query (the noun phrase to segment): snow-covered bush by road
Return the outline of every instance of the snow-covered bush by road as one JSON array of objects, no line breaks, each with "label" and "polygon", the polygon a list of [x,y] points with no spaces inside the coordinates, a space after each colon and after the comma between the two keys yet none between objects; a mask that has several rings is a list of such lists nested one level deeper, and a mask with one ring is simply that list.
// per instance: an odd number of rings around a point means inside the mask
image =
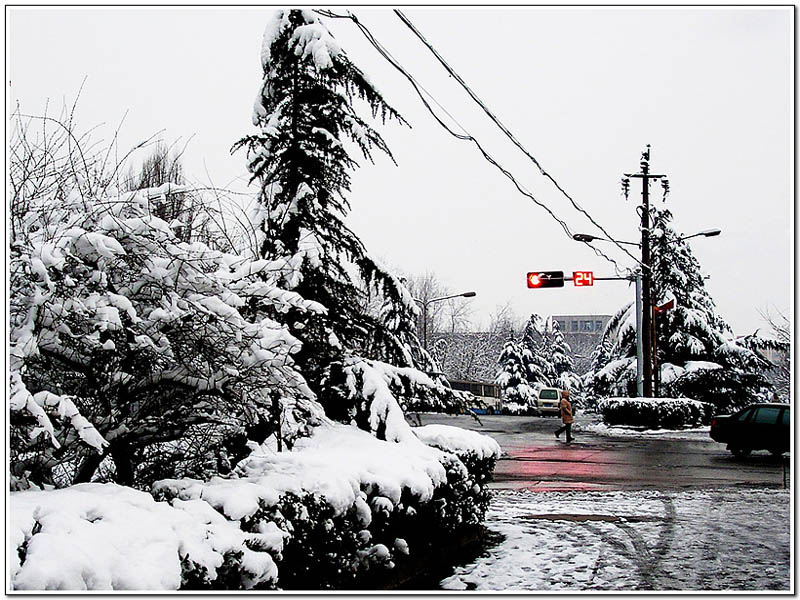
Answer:
[{"label": "snow-covered bush by road", "polygon": [[[330,589],[351,586],[369,570],[391,569],[397,561],[423,552],[427,545],[479,523],[489,503],[484,474],[472,474],[456,455],[427,445],[414,436],[403,442],[382,441],[356,427],[327,423],[289,450],[275,452],[266,445],[253,453],[228,478],[166,480],[155,483],[151,494],[111,484],[82,484],[59,490],[14,492],[10,497],[11,588],[16,589],[108,590],[183,589]],[[493,461],[500,452],[496,443],[486,436],[449,427],[421,434],[421,438],[452,448],[461,455]]]},{"label": "snow-covered bush by road", "polygon": [[609,425],[618,425],[641,426],[656,429],[673,429],[695,427],[709,424],[715,407],[711,404],[685,398],[608,398],[598,401],[597,405],[598,411],[602,414],[604,422]]},{"label": "snow-covered bush by road", "polygon": [[501,449],[498,443],[491,437],[457,427],[439,424],[432,424],[413,428],[414,434],[427,445],[435,447],[445,451],[454,453],[460,457],[470,454],[475,454],[480,460],[498,459],[501,453]]}]

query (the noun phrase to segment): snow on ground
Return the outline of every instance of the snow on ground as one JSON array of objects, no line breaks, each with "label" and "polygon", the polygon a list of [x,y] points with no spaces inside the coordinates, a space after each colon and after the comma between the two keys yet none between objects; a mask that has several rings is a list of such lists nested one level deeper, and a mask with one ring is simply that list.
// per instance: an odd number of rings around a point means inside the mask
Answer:
[{"label": "snow on ground", "polygon": [[761,490],[711,489],[665,493],[658,491],[595,492],[498,492],[487,515],[486,527],[505,538],[473,563],[460,567],[440,584],[446,590],[509,591],[652,590],[790,590],[790,495],[787,491]]},{"label": "snow on ground", "polygon": [[177,590],[181,584],[182,562],[191,563],[215,577],[217,569],[223,565],[225,555],[232,552],[241,553],[242,564],[252,577],[242,583],[246,587],[277,578],[277,569],[270,554],[263,551],[253,551],[246,546],[244,532],[200,500],[178,501],[172,505],[155,501],[150,494],[114,484],[85,483],[58,490],[17,492],[12,494],[9,505],[10,525],[7,542],[11,587],[18,590]]},{"label": "snow on ground", "polygon": [[711,443],[716,443],[710,437],[710,426],[705,426],[691,429],[671,430],[662,429],[652,430],[645,430],[640,428],[620,426],[610,426],[602,422],[580,423],[576,418],[576,425],[572,428],[576,433],[582,431],[612,437],[640,437],[679,440],[704,441]]}]

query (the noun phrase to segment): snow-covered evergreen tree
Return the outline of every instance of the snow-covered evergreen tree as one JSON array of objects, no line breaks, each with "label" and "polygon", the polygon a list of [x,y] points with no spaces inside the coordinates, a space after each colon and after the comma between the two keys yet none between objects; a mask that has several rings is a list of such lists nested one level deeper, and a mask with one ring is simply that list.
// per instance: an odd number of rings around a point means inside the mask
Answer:
[{"label": "snow-covered evergreen tree", "polygon": [[535,390],[552,385],[556,375],[550,356],[549,341],[547,335],[547,328],[545,320],[539,314],[532,314],[525,325],[522,338],[522,346],[528,351],[527,374],[529,385]]},{"label": "snow-covered evergreen tree", "polygon": [[[243,139],[234,146],[247,148],[248,168],[259,187],[259,207],[253,223],[258,233],[258,257],[285,261],[290,269],[280,284],[327,308],[324,314],[292,310],[272,316],[286,324],[303,343],[295,361],[331,417],[347,422],[366,419],[366,399],[350,389],[355,367],[354,357],[404,368],[418,367],[431,372],[436,367],[415,336],[415,318],[419,310],[403,283],[372,259],[357,236],[345,224],[352,170],[358,165],[347,149],[354,146],[369,161],[374,151],[392,156],[381,135],[355,110],[359,105],[384,120],[404,121],[357,68],[316,15],[310,10],[279,10],[265,31],[261,56],[263,76],[252,119],[260,131]],[[439,381],[421,393],[414,384],[423,380],[412,377],[396,390],[409,404],[421,395],[446,399],[448,389]],[[377,316],[364,310],[363,293],[364,286],[383,297],[383,309]]]},{"label": "snow-covered evergreen tree", "polygon": [[602,335],[600,342],[595,347],[591,355],[591,365],[589,370],[583,377],[582,383],[584,403],[584,407],[589,408],[596,406],[597,396],[595,382],[596,376],[609,361],[611,349],[611,340]]},{"label": "snow-covered evergreen tree", "polygon": [[[734,340],[730,328],[716,312],[714,303],[706,289],[700,267],[689,246],[671,226],[672,216],[669,210],[652,208],[653,295],[657,305],[674,298],[675,308],[658,314],[656,319],[658,363],[660,368],[660,397],[687,397],[715,404],[719,411],[729,411],[758,400],[768,392],[768,385],[761,371],[769,365],[751,350]],[[634,304],[629,304],[616,314],[608,324],[604,339],[612,344],[607,363],[594,375],[594,391],[600,395],[635,396],[636,384],[636,341]]]},{"label": "snow-covered evergreen tree", "polygon": [[577,392],[582,388],[581,379],[574,371],[574,361],[572,357],[572,351],[569,345],[566,341],[557,320],[549,319],[548,326],[549,338],[550,362],[553,366],[555,374],[554,382],[557,387]]},{"label": "snow-covered evergreen tree", "polygon": [[504,345],[499,360],[500,366],[495,381],[501,388],[502,396],[505,402],[513,402],[528,407],[535,397],[534,389],[529,385],[528,376],[528,365],[531,359],[529,350],[513,340],[509,340]]}]

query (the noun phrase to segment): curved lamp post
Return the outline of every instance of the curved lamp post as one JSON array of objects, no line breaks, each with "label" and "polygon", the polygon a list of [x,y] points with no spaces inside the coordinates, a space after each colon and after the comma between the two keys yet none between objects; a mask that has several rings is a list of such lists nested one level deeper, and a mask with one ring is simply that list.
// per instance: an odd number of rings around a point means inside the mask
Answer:
[{"label": "curved lamp post", "polygon": [[463,292],[463,293],[445,296],[424,300],[414,298],[414,301],[419,303],[423,308],[423,346],[426,352],[428,351],[427,336],[427,308],[429,304],[436,302],[454,298],[463,297],[467,298],[476,296],[476,292],[473,291]]}]

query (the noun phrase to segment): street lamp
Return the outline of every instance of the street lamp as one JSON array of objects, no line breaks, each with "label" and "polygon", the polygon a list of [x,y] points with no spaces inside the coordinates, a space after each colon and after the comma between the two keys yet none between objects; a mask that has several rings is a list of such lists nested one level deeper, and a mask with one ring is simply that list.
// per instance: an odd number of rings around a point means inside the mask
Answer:
[{"label": "street lamp", "polygon": [[[650,296],[650,251],[649,246],[645,249],[640,243],[621,241],[615,243],[634,245],[642,248],[642,259],[641,263],[644,269],[638,270],[636,278],[637,340],[637,392],[640,397],[645,395],[649,396],[652,392],[652,364],[655,345],[655,330],[654,321],[651,317],[652,313],[652,300]],[[673,241],[681,241],[700,236],[707,237],[713,237],[721,234],[721,230],[717,228],[712,228],[693,234],[680,237]],[[589,234],[575,233],[572,237],[577,241],[583,242],[602,241],[613,241]],[[650,239],[643,235],[643,241]]]},{"label": "street lamp", "polygon": [[[611,240],[589,234],[577,233],[572,236],[574,240],[582,242],[603,241],[613,242],[641,247],[641,243],[616,240]],[[714,229],[710,229],[686,236],[679,237],[677,240],[684,240],[700,236],[709,237],[720,235],[722,230],[715,228]]]},{"label": "street lamp", "polygon": [[717,236],[721,234],[721,230],[716,228],[712,229],[708,229],[691,235],[679,237],[678,240],[684,240],[699,236],[710,237]]},{"label": "street lamp", "polygon": [[428,351],[427,336],[427,308],[429,304],[436,302],[454,298],[463,297],[467,298],[476,296],[476,292],[473,291],[463,292],[463,293],[445,296],[424,300],[414,298],[414,301],[422,305],[423,309],[423,346],[426,352]]},{"label": "street lamp", "polygon": [[[590,234],[577,233],[572,236],[574,240],[582,242],[603,241],[612,241],[602,237],[594,236]],[[633,245],[638,247],[641,245],[637,242],[617,241],[615,243]]]}]

